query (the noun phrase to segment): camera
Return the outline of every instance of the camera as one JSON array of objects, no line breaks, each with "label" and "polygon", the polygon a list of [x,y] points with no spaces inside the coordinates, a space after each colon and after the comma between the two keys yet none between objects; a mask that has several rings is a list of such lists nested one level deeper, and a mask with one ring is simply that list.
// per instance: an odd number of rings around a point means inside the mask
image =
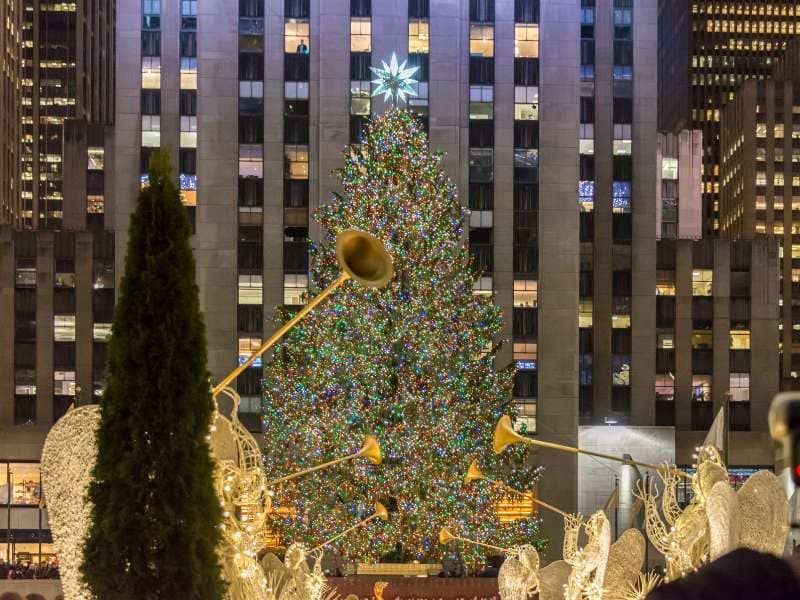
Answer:
[{"label": "camera", "polygon": [[769,427],[772,438],[781,443],[783,447],[785,466],[790,469],[792,478],[795,484],[800,486],[800,392],[784,392],[776,395],[773,400],[769,412]]}]

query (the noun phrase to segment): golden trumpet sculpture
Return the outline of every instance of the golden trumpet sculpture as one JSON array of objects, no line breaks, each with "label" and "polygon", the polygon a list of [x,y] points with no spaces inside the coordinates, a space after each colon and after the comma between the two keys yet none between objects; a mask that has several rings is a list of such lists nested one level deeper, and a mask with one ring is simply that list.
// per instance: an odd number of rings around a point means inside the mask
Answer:
[{"label": "golden trumpet sculpture", "polygon": [[385,287],[394,275],[393,261],[381,242],[366,232],[351,229],[343,231],[336,237],[336,254],[339,265],[342,271],[338,278],[305,305],[296,315],[277,330],[255,351],[249,356],[247,360],[232,371],[211,390],[214,398],[258,358],[273,346],[302,319],[333,292],[351,279],[367,287],[376,288]]},{"label": "golden trumpet sculpture", "polygon": [[438,538],[441,545],[446,545],[453,541],[459,541],[492,549],[505,553],[509,553],[509,549],[465,538],[454,535],[447,527],[444,527],[440,530]]},{"label": "golden trumpet sculpture", "polygon": [[313,552],[321,549],[337,540],[358,528],[363,526],[376,519],[380,519],[385,522],[388,521],[389,516],[387,510],[383,504],[379,502],[374,503],[375,512],[370,516],[353,525],[336,535],[332,537],[313,548],[310,552]]},{"label": "golden trumpet sculpture", "polygon": [[382,457],[380,445],[375,437],[371,435],[367,435],[362,447],[358,452],[289,474],[280,478],[266,482],[265,486],[272,486],[301,476],[316,471],[350,460],[360,457],[365,457],[372,465],[380,465],[382,461]]},{"label": "golden trumpet sculpture", "polygon": [[666,471],[672,472],[680,477],[691,479],[691,475],[678,469],[672,468],[667,468],[662,465],[657,465],[630,460],[624,458],[582,449],[575,447],[540,440],[523,436],[516,432],[509,416],[505,415],[499,419],[494,432],[493,449],[496,454],[502,453],[508,446],[518,443],[522,443],[578,454],[590,456],[651,469],[661,472]]},{"label": "golden trumpet sculpture", "polygon": [[[528,494],[505,484],[502,482],[488,478],[481,470],[477,463],[477,460],[473,460],[470,465],[464,481],[468,483],[479,480],[483,480],[504,490],[510,493],[522,496],[527,496]],[[530,496],[533,502],[564,517],[570,516],[566,512],[548,503],[539,499],[531,493]]]}]

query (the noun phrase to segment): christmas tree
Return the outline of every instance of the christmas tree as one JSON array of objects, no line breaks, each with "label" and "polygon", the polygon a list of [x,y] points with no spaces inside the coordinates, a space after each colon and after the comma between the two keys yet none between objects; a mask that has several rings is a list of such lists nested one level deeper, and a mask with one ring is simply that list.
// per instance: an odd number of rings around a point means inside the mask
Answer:
[{"label": "christmas tree", "polygon": [[82,572],[95,597],[119,600],[147,598],[219,599],[224,591],[216,550],[219,537],[220,506],[212,484],[213,465],[207,438],[213,407],[208,381],[205,330],[200,310],[190,238],[191,229],[165,154],[158,152],[151,161],[148,186],[141,191],[135,212],[131,218],[125,268],[115,312],[109,350],[108,378],[101,404],[101,422],[97,437],[98,455],[88,496],[93,505],[92,524],[85,548]]},{"label": "christmas tree", "polygon": [[[501,311],[487,298],[473,295],[474,272],[463,239],[464,207],[412,114],[394,109],[374,120],[362,145],[347,149],[344,168],[339,171],[343,191],[315,214],[326,236],[312,251],[314,283],[319,290],[339,274],[333,242],[337,233],[349,228],[367,231],[382,241],[393,258],[396,275],[386,288],[377,291],[349,282],[283,339],[266,371],[264,414],[266,469],[271,477],[357,451],[365,434],[374,434],[383,446],[384,464],[375,467],[364,461],[350,462],[294,481],[276,490],[275,504],[291,508],[294,515],[277,523],[286,540],[317,544],[372,512],[372,503],[377,499],[389,507],[392,519],[354,531],[337,544],[339,551],[362,560],[376,559],[402,546],[404,560],[440,557],[445,551],[435,540],[441,526],[449,526],[456,534],[503,546],[524,542],[542,545],[535,517],[501,525],[493,508],[504,492],[486,482],[463,483],[470,461],[478,459],[484,471],[496,478],[501,466],[490,450],[493,427],[499,416],[511,412],[512,368],[494,369],[494,338],[501,328]],[[464,547],[464,555],[480,553],[479,547]]]}]

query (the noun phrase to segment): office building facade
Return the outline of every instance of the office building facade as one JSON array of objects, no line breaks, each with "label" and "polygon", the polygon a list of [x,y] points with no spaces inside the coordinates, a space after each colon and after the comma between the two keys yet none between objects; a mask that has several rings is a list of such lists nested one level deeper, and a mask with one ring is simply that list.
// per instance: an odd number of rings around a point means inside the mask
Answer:
[{"label": "office building facade", "polygon": [[799,33],[797,19],[800,9],[793,0],[776,0],[767,2],[704,0],[689,2],[682,0],[663,0],[659,2],[658,43],[659,129],[676,132],[682,129],[698,129],[702,131],[704,147],[703,170],[703,234],[719,233],[720,147],[720,112],[726,103],[732,100],[739,85],[747,79],[762,79],[769,76],[775,61],[783,52],[787,42]]},{"label": "office building facade", "polygon": [[779,240],[781,257],[780,284],[782,306],[780,328],[782,385],[786,389],[797,389],[800,384],[800,302],[800,61],[795,60],[799,50],[796,44],[780,68],[778,77],[744,83],[738,91],[735,100],[724,109],[722,120],[722,146],[721,232],[731,238],[748,240],[765,235],[773,235]]},{"label": "office building facade", "polygon": [[698,130],[684,130],[677,133],[659,133],[658,137],[656,162],[660,184],[656,186],[656,235],[658,239],[698,239],[702,237],[702,132]]},{"label": "office building facade", "polygon": [[0,224],[19,224],[21,219],[19,183],[21,106],[21,3],[17,0],[6,0],[0,3],[0,80]]}]

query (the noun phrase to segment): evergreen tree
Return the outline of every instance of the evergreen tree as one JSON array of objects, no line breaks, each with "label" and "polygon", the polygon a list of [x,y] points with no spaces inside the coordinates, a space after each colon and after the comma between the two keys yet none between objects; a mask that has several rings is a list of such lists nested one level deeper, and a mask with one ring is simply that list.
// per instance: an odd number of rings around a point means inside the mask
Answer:
[{"label": "evergreen tree", "polygon": [[149,185],[142,190],[130,223],[128,247],[109,347],[108,377],[101,403],[101,423],[97,438],[98,455],[88,496],[93,503],[93,520],[84,553],[83,575],[92,592],[100,599],[219,599],[224,593],[216,549],[219,537],[220,505],[213,487],[213,464],[207,439],[213,407],[209,386],[205,332],[195,279],[195,265],[190,244],[191,228],[175,184],[166,153],[157,152],[150,163]]},{"label": "evergreen tree", "polygon": [[[362,146],[348,148],[344,168],[338,172],[343,190],[315,215],[327,237],[313,249],[313,280],[317,290],[331,282],[339,272],[335,257],[334,236],[348,227],[367,231],[381,240],[394,259],[396,276],[384,290],[369,289],[349,281],[283,339],[266,371],[264,414],[266,467],[270,478],[356,451],[367,433],[375,434],[384,449],[384,464],[375,467],[363,461],[350,462],[291,482],[276,491],[275,503],[295,510],[278,524],[287,541],[318,543],[371,512],[374,500],[384,501],[392,513],[389,523],[377,522],[347,535],[337,546],[345,554],[365,560],[388,554],[400,543],[404,560],[440,556],[444,551],[435,538],[445,524],[458,534],[498,545],[527,542],[542,546],[535,517],[501,525],[494,509],[503,492],[485,482],[463,483],[469,464],[474,458],[495,479],[501,465],[491,451],[492,430],[499,416],[511,412],[512,368],[494,369],[494,337],[501,329],[502,313],[487,297],[473,295],[474,272],[462,238],[466,213],[440,163],[442,158],[429,150],[427,139],[410,113],[394,109],[373,121]],[[483,551],[468,545],[463,554],[475,556]]]}]

